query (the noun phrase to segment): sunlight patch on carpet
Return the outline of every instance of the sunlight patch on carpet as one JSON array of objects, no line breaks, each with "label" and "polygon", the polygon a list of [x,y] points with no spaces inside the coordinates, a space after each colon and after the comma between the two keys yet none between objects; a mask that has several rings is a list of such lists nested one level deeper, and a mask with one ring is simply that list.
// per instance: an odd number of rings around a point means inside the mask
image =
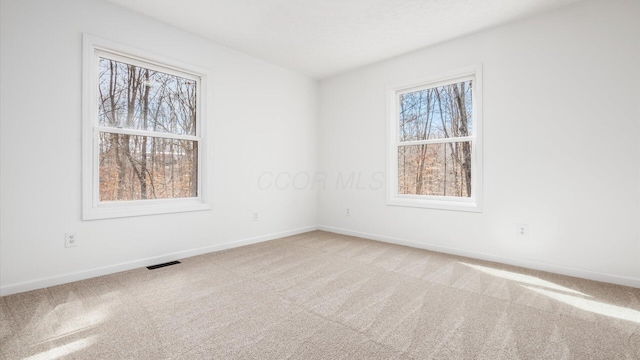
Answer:
[{"label": "sunlight patch on carpet", "polygon": [[493,276],[537,286],[565,292],[590,297],[590,296],[578,291],[532,276],[501,270],[483,266],[470,264],[462,262],[458,262],[461,264]]},{"label": "sunlight patch on carpet", "polygon": [[46,351],[41,352],[32,356],[24,359],[26,360],[43,360],[56,359],[68,356],[76,352],[92,345],[97,341],[97,334],[89,337],[72,342]]},{"label": "sunlight patch on carpet", "polygon": [[542,289],[521,285],[525,288],[553,299],[575,307],[582,310],[610,317],[634,322],[640,324],[640,311],[583,298],[565,294],[558,293]]}]

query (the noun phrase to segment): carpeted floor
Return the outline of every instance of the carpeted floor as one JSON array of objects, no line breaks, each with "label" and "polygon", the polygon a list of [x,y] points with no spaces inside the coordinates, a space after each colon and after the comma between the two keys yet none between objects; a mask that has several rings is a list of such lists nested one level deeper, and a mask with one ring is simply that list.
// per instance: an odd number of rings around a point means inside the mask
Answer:
[{"label": "carpeted floor", "polygon": [[180,264],[149,271],[145,268],[0,298],[0,359],[404,359],[640,359],[640,289],[611,285],[317,231],[254,245],[185,259]]}]

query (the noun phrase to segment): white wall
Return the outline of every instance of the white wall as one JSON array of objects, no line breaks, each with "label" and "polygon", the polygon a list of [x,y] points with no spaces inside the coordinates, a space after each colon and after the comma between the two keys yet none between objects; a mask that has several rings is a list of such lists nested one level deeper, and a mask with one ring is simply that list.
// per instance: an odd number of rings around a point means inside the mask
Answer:
[{"label": "white wall", "polygon": [[[49,1],[1,0],[1,80],[0,292],[6,294],[175,258],[174,253],[184,256],[231,246],[233,242],[247,243],[304,230],[315,224],[316,192],[309,190],[258,188],[258,178],[262,172],[313,172],[316,167],[316,81],[244,55],[100,1],[67,0]],[[210,161],[212,175],[207,185],[211,192],[213,210],[209,211],[81,222],[81,42],[83,31],[211,70],[212,80],[209,87],[213,100],[209,107]],[[80,237],[80,247],[64,249],[64,232],[77,232]],[[252,210],[259,210],[261,221],[252,222]]]},{"label": "white wall", "polygon": [[[589,2],[459,39],[322,81],[317,90],[317,82],[100,1],[67,0],[49,1],[1,0],[0,64],[0,295],[21,291],[312,229],[318,223],[326,229],[583,276],[640,286],[640,62],[640,11],[638,0]],[[81,35],[83,31],[212,70],[212,102],[209,115],[211,175],[209,181],[214,207],[212,211],[81,222]],[[478,62],[484,63],[484,210],[482,214],[386,206],[381,174],[385,172],[386,86]],[[532,235],[528,241],[515,241],[514,224],[520,222],[529,223]],[[63,245],[64,232],[77,232],[81,238],[80,247],[67,249]],[[326,181],[307,184],[303,175],[293,185],[288,175],[308,174]],[[268,175],[259,187],[258,180],[265,171],[281,178],[278,187]],[[260,222],[251,221],[252,209],[260,212]],[[352,216],[343,215],[349,206]]]},{"label": "white wall", "polygon": [[[319,194],[319,222],[325,229],[581,276],[640,286],[640,140],[640,1],[588,1],[550,13],[481,32],[324,80],[320,82],[319,143],[319,170],[327,173],[331,180],[354,173],[361,175],[361,183],[344,186],[332,184]],[[388,86],[476,63],[484,63],[484,212],[476,213],[385,206],[385,190],[371,178],[386,170],[386,90]],[[515,238],[515,223],[528,223],[531,237],[525,241]],[[351,208],[351,216],[345,216],[346,207]]]}]

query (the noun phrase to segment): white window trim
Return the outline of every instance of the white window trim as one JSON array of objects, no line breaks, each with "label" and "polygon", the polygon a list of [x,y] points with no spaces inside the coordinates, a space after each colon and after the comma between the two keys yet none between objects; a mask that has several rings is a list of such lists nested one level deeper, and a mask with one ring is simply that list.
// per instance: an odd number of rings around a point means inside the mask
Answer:
[{"label": "white window trim", "polygon": [[[207,183],[207,147],[206,114],[208,99],[206,90],[210,73],[207,70],[112,41],[83,33],[82,102],[82,186],[83,220],[90,220],[205,210],[211,209],[208,198]],[[147,68],[159,67],[165,72],[177,71],[176,75],[183,76],[188,73],[198,83],[196,136],[170,136],[174,138],[181,138],[198,141],[198,197],[173,199],[157,199],[129,201],[99,202],[99,169],[97,165],[99,156],[99,135],[97,98],[98,64],[98,55],[106,53],[115,58],[123,57],[126,62],[139,62]],[[137,133],[164,137],[168,135],[134,130],[126,130],[127,133]],[[119,132],[119,130],[109,128],[109,132]]]},{"label": "white window trim", "polygon": [[[482,168],[482,63],[426,77],[387,88],[387,121],[388,125],[387,150],[388,155],[387,162],[387,205],[463,211],[476,212],[482,212],[482,179],[483,175]],[[467,198],[448,196],[408,195],[398,193],[398,151],[399,139],[398,98],[399,94],[459,82],[470,78],[474,79],[473,104],[473,112],[472,135],[464,138],[472,141],[472,158],[471,162],[472,180],[471,197]],[[415,141],[416,144],[431,143],[442,143],[442,139]]]}]

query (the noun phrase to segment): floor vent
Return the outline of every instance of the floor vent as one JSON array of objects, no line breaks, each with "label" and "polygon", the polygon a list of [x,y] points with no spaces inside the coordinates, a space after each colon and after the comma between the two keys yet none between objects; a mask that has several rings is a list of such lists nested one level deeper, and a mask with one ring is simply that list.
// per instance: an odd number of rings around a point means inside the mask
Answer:
[{"label": "floor vent", "polygon": [[155,265],[151,266],[148,266],[147,269],[152,270],[160,268],[177,264],[180,264],[180,261],[171,261],[173,262],[169,262]]}]

